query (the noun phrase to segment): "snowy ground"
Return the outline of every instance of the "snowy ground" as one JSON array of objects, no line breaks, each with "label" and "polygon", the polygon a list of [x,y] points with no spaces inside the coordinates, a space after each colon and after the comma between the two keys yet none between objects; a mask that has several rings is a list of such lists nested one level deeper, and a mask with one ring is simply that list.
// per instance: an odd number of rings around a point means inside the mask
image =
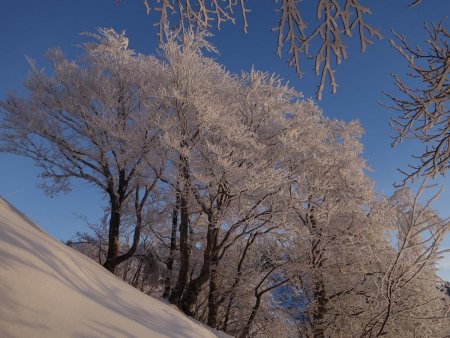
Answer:
[{"label": "snowy ground", "polygon": [[74,337],[78,338],[115,337],[139,338],[144,337],[189,337],[196,338],[217,337],[210,330],[185,316],[174,308],[141,293],[117,278],[91,260],[52,238],[5,201],[0,198],[0,338],[19,337]]}]

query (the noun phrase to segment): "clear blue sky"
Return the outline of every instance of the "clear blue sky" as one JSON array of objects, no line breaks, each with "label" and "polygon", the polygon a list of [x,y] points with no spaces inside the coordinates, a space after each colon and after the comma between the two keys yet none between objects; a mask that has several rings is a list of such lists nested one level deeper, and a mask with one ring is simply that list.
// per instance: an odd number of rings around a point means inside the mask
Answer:
[{"label": "clear blue sky", "polygon": [[[369,20],[374,26],[379,28],[385,38],[369,47],[365,54],[360,54],[358,40],[354,39],[345,41],[349,48],[349,59],[335,69],[339,87],[336,96],[325,92],[324,98],[319,104],[326,116],[346,120],[359,119],[365,131],[362,141],[365,147],[364,155],[373,170],[369,175],[375,180],[377,191],[389,194],[393,191],[392,183],[401,181],[402,176],[396,169],[405,167],[411,160],[410,155],[419,150],[417,143],[407,142],[392,150],[390,144],[388,121],[393,113],[380,106],[378,101],[386,101],[380,91],[393,89],[390,73],[395,72],[402,74],[406,69],[401,59],[388,44],[392,29],[405,34],[412,43],[421,43],[426,37],[423,28],[424,21],[439,21],[442,16],[450,14],[450,0],[424,0],[423,4],[411,9],[406,8],[410,0],[362,1],[371,7],[373,14]],[[23,94],[22,84],[29,69],[23,56],[27,55],[37,60],[37,65],[46,66],[44,54],[51,47],[60,46],[70,57],[79,54],[80,50],[76,45],[86,40],[77,33],[94,31],[96,27],[112,27],[119,31],[125,29],[130,40],[130,47],[141,53],[154,53],[157,45],[156,31],[152,24],[157,20],[154,15],[146,16],[141,0],[123,0],[119,6],[112,0],[79,0],[75,1],[49,0],[44,1],[26,0],[2,0],[0,6],[0,98],[11,89]],[[37,186],[40,181],[36,178],[39,172],[30,160],[0,153],[0,195],[6,198],[57,239],[68,239],[77,231],[85,231],[85,225],[76,215],[85,215],[90,222],[96,222],[101,216],[102,197],[96,190],[81,183],[76,183],[72,192],[52,199],[45,196]],[[305,76],[300,80],[287,65],[285,59],[281,60],[275,56],[276,44],[276,33],[270,32],[277,19],[272,0],[250,0],[247,6],[253,10],[249,15],[249,33],[243,34],[240,26],[225,25],[220,32],[216,32],[212,40],[221,52],[216,58],[232,72],[248,70],[253,66],[257,69],[278,73],[307,97],[314,97],[317,81],[312,71],[313,63],[304,59],[302,63]],[[441,177],[437,182],[446,189],[441,198],[434,206],[445,217],[450,217],[450,179]],[[305,1],[301,5],[307,12],[307,18],[313,15],[316,1]],[[445,277],[450,280],[450,265]]]}]

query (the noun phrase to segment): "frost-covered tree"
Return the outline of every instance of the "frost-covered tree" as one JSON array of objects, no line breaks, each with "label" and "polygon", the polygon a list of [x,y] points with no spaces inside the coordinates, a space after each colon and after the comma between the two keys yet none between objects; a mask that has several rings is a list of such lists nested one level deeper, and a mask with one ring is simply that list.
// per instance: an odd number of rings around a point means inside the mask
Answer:
[{"label": "frost-covered tree", "polygon": [[[283,113],[290,103],[292,96],[291,90],[265,74],[251,74],[241,79],[227,72],[213,60],[202,55],[201,48],[208,46],[201,35],[197,36],[190,34],[184,36],[181,44],[173,34],[162,48],[162,61],[166,69],[167,81],[162,82],[159,90],[161,106],[160,110],[165,112],[159,123],[172,166],[164,172],[162,181],[169,186],[176,195],[173,201],[173,243],[178,239],[176,235],[179,217],[179,242],[180,258],[178,275],[174,286],[167,285],[166,295],[170,301],[179,306],[187,313],[192,315],[201,290],[208,284],[209,289],[208,304],[208,324],[216,326],[216,314],[219,306],[217,292],[219,262],[225,251],[229,249],[238,234],[249,230],[248,223],[269,213],[266,200],[279,189],[285,175],[274,167],[274,161],[269,157],[274,152],[267,138],[276,136],[275,129],[269,129],[268,123],[275,121],[267,118],[269,113],[278,114],[284,119]],[[192,266],[191,253],[195,244],[204,257],[198,257],[198,266]],[[262,108],[266,109],[265,121],[259,115]]]},{"label": "frost-covered tree", "polygon": [[[1,150],[31,158],[42,171],[41,177],[45,179],[45,191],[50,195],[70,190],[70,179],[80,179],[101,189],[108,198],[109,223],[108,230],[108,247],[104,267],[113,272],[116,266],[131,256],[138,246],[142,226],[140,217],[143,205],[156,184],[156,177],[143,168],[152,160],[152,152],[158,142],[152,119],[148,119],[150,104],[143,108],[142,101],[153,89],[154,82],[149,83],[146,79],[159,77],[159,67],[154,58],[136,55],[128,47],[128,40],[124,34],[119,34],[110,29],[100,29],[98,34],[89,34],[95,41],[83,45],[84,55],[77,61],[69,61],[60,49],[49,50],[48,56],[53,72],[49,75],[42,69],[38,69],[33,61],[29,60],[31,71],[25,85],[29,93],[24,99],[10,93],[0,104],[2,112],[1,127]],[[126,253],[120,252],[120,233],[124,207],[133,200],[135,205],[134,212],[136,218],[133,243]]]},{"label": "frost-covered tree", "polygon": [[[346,124],[324,119],[320,127],[315,129],[316,139],[309,140],[308,149],[312,151],[312,156],[304,156],[303,151],[299,153],[300,147],[292,147],[291,169],[294,180],[290,188],[291,202],[291,230],[295,234],[293,245],[296,249],[292,251],[294,264],[292,269],[295,276],[291,284],[303,298],[303,306],[298,307],[296,316],[303,322],[300,330],[304,336],[322,337],[335,335],[349,323],[350,317],[358,314],[360,293],[364,290],[364,280],[363,265],[370,265],[369,246],[372,240],[372,230],[365,221],[364,207],[371,201],[372,185],[364,173],[366,166],[364,160],[360,155],[362,147],[358,140],[362,130],[357,123]],[[299,131],[288,142],[293,146],[299,143],[302,136]]]},{"label": "frost-covered tree", "polygon": [[398,189],[388,201],[382,201],[374,205],[368,218],[372,224],[383,224],[391,236],[391,245],[373,246],[374,268],[370,276],[368,286],[371,290],[369,300],[370,306],[364,315],[365,321],[362,332],[366,336],[447,336],[449,332],[448,322],[450,304],[438,288],[440,281],[436,274],[436,265],[439,259],[446,250],[442,250],[440,245],[450,226],[448,220],[442,220],[429,206],[437,196],[436,194],[422,206],[420,199],[426,187],[425,180],[416,195],[412,195],[408,188]]},{"label": "frost-covered tree", "polygon": [[2,101],[1,142],[2,150],[32,158],[43,171],[49,193],[67,190],[71,179],[80,179],[99,187],[108,199],[105,221],[90,234],[79,234],[72,244],[142,291],[165,297],[187,314],[238,337],[269,336],[298,336],[313,337],[342,336],[344,332],[357,336],[398,335],[402,332],[445,336],[447,301],[441,299],[434,265],[440,253],[437,248],[449,225],[427,207],[399,191],[391,200],[374,198],[373,183],[367,178],[360,140],[362,130],[357,122],[346,123],[326,118],[315,104],[275,76],[254,70],[240,75],[232,74],[206,54],[215,50],[205,39],[205,33],[176,34],[168,32],[158,57],[137,55],[128,49],[126,37],[109,29],[101,29],[92,42],[84,45],[85,55],[76,62],[70,62],[57,50],[50,53],[54,73],[49,75],[33,66],[27,83],[28,97],[20,98],[12,94]]},{"label": "frost-covered tree", "polygon": [[[445,173],[449,166],[450,149],[449,142],[448,103],[449,61],[448,50],[449,34],[442,20],[438,25],[424,25],[429,37],[427,41],[429,45],[428,50],[411,47],[407,42],[405,36],[394,33],[398,41],[390,40],[391,44],[405,59],[411,71],[407,75],[414,79],[415,83],[411,85],[395,74],[395,84],[401,94],[388,94],[393,103],[390,107],[399,112],[398,117],[392,119],[392,126],[396,133],[394,145],[406,138],[416,138],[425,144],[425,150],[414,156],[420,163],[412,163],[410,170],[400,169],[405,175],[404,182],[417,179],[421,174],[434,176]],[[361,0],[318,0],[313,3],[316,7],[314,22],[306,22],[305,7],[312,5],[295,0],[274,0],[274,7],[279,19],[273,28],[277,35],[277,56],[282,57],[283,52],[287,51],[289,65],[295,69],[298,76],[302,75],[301,59],[312,56],[315,61],[313,69],[319,80],[316,98],[321,99],[327,80],[334,94],[338,88],[333,68],[347,58],[348,54],[344,39],[355,35],[359,37],[361,52],[364,52],[373,39],[380,39],[382,34],[367,21],[372,10]],[[145,0],[143,3],[148,14],[156,11],[159,15],[159,35],[162,42],[164,29],[172,23],[174,29],[184,32],[195,26],[205,30],[211,29],[215,26],[219,30],[222,25],[228,22],[235,24],[240,20],[245,33],[248,26],[247,17],[251,12],[251,7],[246,1],[174,0],[153,1]],[[414,7],[420,4],[422,0],[409,1],[409,7]]]}]

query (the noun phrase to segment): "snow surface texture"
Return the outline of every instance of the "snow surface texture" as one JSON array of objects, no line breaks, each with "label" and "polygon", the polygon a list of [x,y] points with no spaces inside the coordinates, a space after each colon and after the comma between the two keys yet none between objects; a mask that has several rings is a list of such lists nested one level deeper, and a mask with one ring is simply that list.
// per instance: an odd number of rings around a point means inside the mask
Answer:
[{"label": "snow surface texture", "polygon": [[214,334],[207,328],[185,316],[173,307],[139,292],[88,258],[52,238],[7,202],[0,198],[0,338],[19,337],[74,337],[78,338],[111,337],[144,338],[171,337],[230,337],[220,332]]}]

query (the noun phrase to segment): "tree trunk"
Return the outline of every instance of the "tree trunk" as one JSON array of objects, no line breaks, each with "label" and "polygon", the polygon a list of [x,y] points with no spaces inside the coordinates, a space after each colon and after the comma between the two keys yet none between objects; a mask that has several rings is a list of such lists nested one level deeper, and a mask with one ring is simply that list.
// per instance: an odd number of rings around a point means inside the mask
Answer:
[{"label": "tree trunk", "polygon": [[187,166],[187,160],[182,157],[182,164],[183,186],[180,195],[180,241],[179,245],[180,251],[180,268],[176,284],[170,296],[169,301],[179,307],[180,307],[180,302],[187,283],[189,268],[190,257],[189,238],[189,218],[188,201],[187,199],[189,195],[189,170]]},{"label": "tree trunk", "polygon": [[230,320],[231,311],[235,296],[232,289],[232,292],[228,301],[228,303],[226,308],[225,315],[221,329],[222,331],[227,332],[229,320]]},{"label": "tree trunk", "polygon": [[324,317],[326,313],[326,305],[327,301],[326,296],[324,285],[322,281],[316,281],[315,283],[314,298],[317,303],[317,308],[313,315],[313,320],[312,324],[313,336],[316,338],[321,338],[325,337],[324,326]]},{"label": "tree trunk", "polygon": [[176,204],[172,213],[172,225],[171,234],[170,247],[169,256],[166,264],[167,270],[167,274],[165,280],[165,286],[164,290],[163,297],[164,298],[168,299],[170,295],[171,291],[171,282],[173,266],[174,261],[174,257],[176,249],[176,235],[178,223],[178,217],[179,207],[178,196],[177,198]]},{"label": "tree trunk", "polygon": [[203,285],[208,281],[210,277],[212,256],[217,255],[216,250],[217,252],[218,227],[216,229],[216,225],[212,218],[211,212],[208,216],[207,244],[204,253],[203,262],[201,270],[199,276],[191,281],[188,285],[182,299],[181,306],[182,311],[189,316],[193,316],[194,307],[198,297]]},{"label": "tree trunk", "polygon": [[209,292],[208,299],[208,318],[207,323],[210,327],[217,328],[217,317],[219,305],[220,305],[218,293],[219,289],[218,272],[218,254],[216,249],[217,247],[217,243],[218,231],[217,234],[214,236],[213,251],[211,259],[210,272]]},{"label": "tree trunk", "polygon": [[[133,256],[137,249],[140,241],[142,226],[143,226],[142,211],[144,205],[149,193],[152,190],[147,190],[141,201],[139,198],[139,187],[136,187],[135,196],[135,212],[136,221],[132,245],[126,253],[119,255],[120,241],[119,233],[121,220],[121,206],[125,198],[120,197],[119,202],[115,202],[113,197],[111,197],[112,203],[109,234],[108,252],[106,260],[104,264],[105,268],[114,274],[116,266],[127,260]],[[118,196],[123,196],[124,192],[123,192]]]},{"label": "tree trunk", "polygon": [[242,274],[242,267],[248,251],[258,235],[256,233],[247,239],[247,242],[239,261],[237,268],[236,276],[235,276],[233,284],[229,292],[230,296],[226,310],[224,320],[222,327],[222,330],[226,332],[231,313],[232,306],[236,295],[236,290],[241,280]]},{"label": "tree trunk", "polygon": [[311,263],[315,271],[317,271],[316,279],[314,283],[314,300],[317,304],[317,307],[314,312],[312,318],[312,325],[313,336],[316,338],[322,338],[325,336],[324,327],[324,319],[327,310],[326,305],[328,301],[326,295],[325,285],[320,276],[320,272],[323,264],[323,250],[321,241],[322,235],[320,228],[317,227],[317,223],[315,215],[315,207],[310,202],[309,208],[309,212],[307,216],[312,234],[314,235],[311,245]]},{"label": "tree trunk", "polygon": [[253,324],[253,322],[259,309],[261,302],[262,294],[258,294],[256,300],[256,301],[249,318],[239,338],[244,338],[248,337],[251,328]]},{"label": "tree trunk", "polygon": [[111,211],[109,223],[108,248],[106,260],[103,266],[113,274],[117,265],[114,260],[118,255],[120,246],[119,231],[121,220],[121,206],[116,201],[112,200],[111,203]]},{"label": "tree trunk", "polygon": [[179,306],[181,298],[186,285],[188,276],[190,255],[189,248],[189,215],[187,209],[187,202],[185,198],[181,196],[180,201],[181,212],[180,227],[180,241],[179,245],[180,249],[180,267],[176,284],[170,296],[169,301],[173,304]]}]

